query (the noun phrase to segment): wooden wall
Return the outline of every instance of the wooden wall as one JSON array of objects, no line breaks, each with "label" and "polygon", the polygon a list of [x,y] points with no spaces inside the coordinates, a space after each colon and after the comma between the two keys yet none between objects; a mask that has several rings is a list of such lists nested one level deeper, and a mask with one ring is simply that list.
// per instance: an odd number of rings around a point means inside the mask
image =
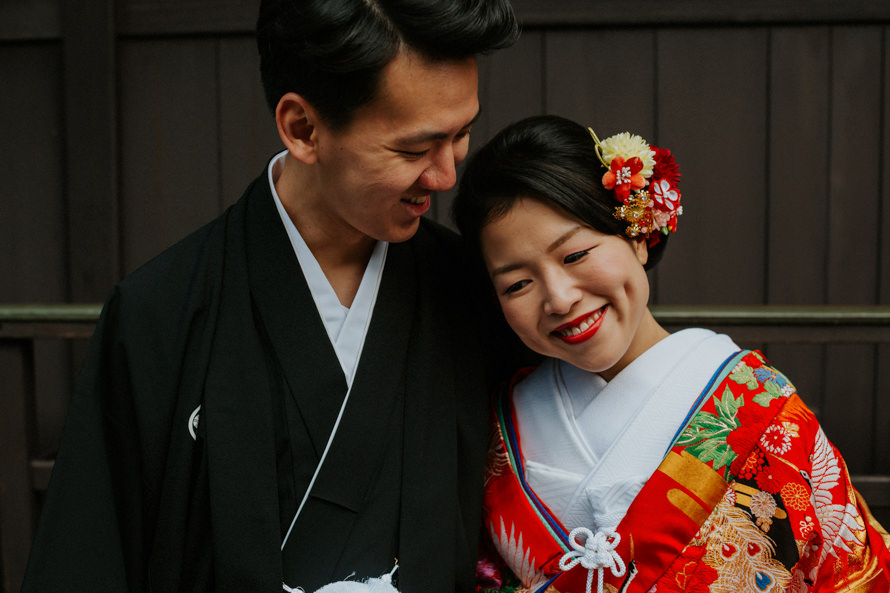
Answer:
[{"label": "wooden wall", "polygon": [[[682,168],[685,212],[663,263],[652,276],[656,304],[890,304],[890,45],[890,5],[884,0],[750,0],[742,4],[696,0],[601,2],[590,0],[514,0],[525,30],[518,45],[482,59],[480,90],[484,116],[472,132],[475,146],[509,121],[537,113],[557,113],[595,127],[601,137],[628,129],[672,150]],[[3,0],[0,13],[0,302],[101,301],[115,281],[234,201],[280,144],[260,91],[252,29],[258,3],[241,0]],[[771,345],[767,354],[785,370],[817,413],[854,473],[890,475],[890,345]],[[53,343],[37,343],[39,448],[50,452],[58,441],[73,366],[66,347]],[[437,198],[433,216],[446,221],[450,193]]]}]

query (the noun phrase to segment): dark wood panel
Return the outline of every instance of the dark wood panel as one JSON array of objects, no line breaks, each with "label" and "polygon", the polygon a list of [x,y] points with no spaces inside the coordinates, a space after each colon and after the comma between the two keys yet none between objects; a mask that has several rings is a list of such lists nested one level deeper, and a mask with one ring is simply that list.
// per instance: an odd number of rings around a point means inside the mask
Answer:
[{"label": "dark wood panel", "polygon": [[250,181],[259,174],[270,157],[283,148],[277,132],[274,118],[265,102],[259,74],[259,62],[255,42],[252,37],[222,39],[219,44],[220,134],[220,170],[222,190],[220,207],[228,206],[239,198]]},{"label": "dark wood panel", "polygon": [[3,88],[0,93],[0,178],[4,181],[0,187],[0,301],[64,301],[67,297],[65,212],[63,206],[63,175],[64,143],[61,107],[61,81],[62,64],[59,44],[0,45],[0,80]]},{"label": "dark wood panel", "polygon": [[35,40],[58,39],[61,34],[61,0],[4,0],[0,5],[0,41],[12,41]]},{"label": "dark wood panel", "polygon": [[133,36],[144,35],[179,35],[207,33],[213,34],[228,33],[253,33],[260,3],[255,0],[150,0],[121,0],[118,17],[121,34]]},{"label": "dark wood panel", "polygon": [[219,213],[220,179],[218,168],[218,130],[217,41],[207,40],[168,40],[161,42],[125,42],[120,48],[121,76],[121,121],[125,123],[121,136],[121,158],[123,255],[125,271],[130,271]]},{"label": "dark wood panel", "polygon": [[594,129],[601,139],[626,130],[639,135],[657,144],[655,118],[656,77],[655,66],[655,31],[646,29],[627,30],[554,31],[546,34],[546,112],[562,115]]},{"label": "dark wood panel", "polygon": [[[890,37],[890,27],[884,27],[883,32],[883,105],[882,158],[881,207],[882,219],[880,227],[881,250],[879,256],[880,286],[879,303],[890,304],[890,114],[886,103],[890,97]],[[875,387],[875,439],[874,448],[876,473],[890,474],[890,429],[890,396],[890,345],[881,345],[878,349],[878,370]],[[890,520],[890,508],[886,513]]]},{"label": "dark wood panel", "polygon": [[[786,0],[780,3],[773,0],[750,0],[746,2],[715,2],[711,0],[630,0],[623,2],[592,2],[588,0],[560,0],[556,2],[545,2],[541,0],[513,0],[515,11],[526,27],[597,27],[610,26],[732,24],[741,25],[775,23],[837,23],[848,22],[871,23],[890,20],[890,5],[884,0]],[[129,0],[121,3],[119,19],[121,31],[128,35],[184,34],[225,32],[244,33],[252,31],[256,19],[257,3],[251,0],[211,0],[178,2],[174,0]]]},{"label": "dark wood panel", "polygon": [[764,296],[763,268],[766,207],[765,195],[767,107],[767,30],[757,29],[691,29],[659,30],[657,41],[658,142],[671,149],[681,168],[684,211],[664,258],[656,270],[661,304],[762,303]]},{"label": "dark wood panel", "polygon": [[29,460],[34,441],[34,407],[29,395],[34,392],[31,377],[33,360],[29,341],[0,341],[0,407],[3,412],[0,416],[0,529],[0,590],[11,592],[20,590],[37,514],[37,510],[32,489]]},{"label": "dark wood panel", "polygon": [[829,117],[830,29],[826,27],[812,28],[779,28],[771,32],[770,57],[770,109],[768,159],[769,222],[768,273],[768,302],[772,304],[819,304],[824,302],[826,289],[825,278],[826,241],[818,239],[828,235],[828,211],[819,205],[827,203],[828,187]]},{"label": "dark wood panel", "polygon": [[[827,210],[815,204],[826,204],[828,191],[829,95],[830,57],[830,29],[826,27],[781,27],[770,32],[770,116],[768,132],[768,186],[769,214],[767,222],[767,302],[771,304],[821,304],[825,298],[825,274],[826,242],[814,238],[827,235]],[[769,356],[790,378],[807,404],[816,411],[821,410],[826,395],[823,372],[825,351],[824,346],[799,344],[791,346],[776,344],[769,347]]]},{"label": "dark wood panel", "polygon": [[64,9],[64,94],[68,244],[69,290],[71,300],[77,301],[102,300],[120,276],[117,153],[116,47],[113,28],[114,0],[67,0]]},{"label": "dark wood panel", "polygon": [[[879,223],[876,216],[861,216],[865,212],[878,212],[882,132],[875,123],[881,121],[883,83],[877,73],[882,69],[882,42],[880,29],[861,27],[835,27],[832,32],[831,45],[832,59],[830,147],[829,160],[827,302],[831,304],[864,304],[876,302],[879,272],[877,259]],[[852,471],[864,473],[870,469],[876,430],[872,422],[877,394],[872,386],[876,376],[876,350],[870,346],[829,346],[827,350],[825,383],[827,393],[824,404],[826,431],[848,459]]]},{"label": "dark wood panel", "polygon": [[832,304],[865,304],[877,302],[877,279],[881,276],[878,243],[880,221],[878,217],[883,160],[881,155],[883,130],[877,124],[882,121],[882,112],[886,109],[882,77],[875,74],[882,72],[882,36],[879,27],[840,27],[833,30],[832,39],[831,123],[829,131],[831,142],[828,165],[830,180],[828,200],[828,302]]}]

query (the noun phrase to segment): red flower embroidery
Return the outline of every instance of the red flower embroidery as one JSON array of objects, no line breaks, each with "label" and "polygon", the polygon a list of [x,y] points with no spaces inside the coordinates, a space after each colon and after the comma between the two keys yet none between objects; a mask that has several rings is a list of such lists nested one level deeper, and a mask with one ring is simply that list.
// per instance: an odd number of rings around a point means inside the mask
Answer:
[{"label": "red flower embroidery", "polygon": [[631,189],[640,189],[646,186],[646,180],[639,173],[643,166],[642,161],[637,157],[633,157],[627,160],[620,156],[615,156],[611,162],[609,171],[604,174],[602,182],[606,189],[614,189],[619,201],[624,202],[629,196]]},{"label": "red flower embroidery", "polygon": [[719,577],[718,572],[710,566],[704,563],[701,559],[705,549],[698,546],[688,546],[664,574],[657,584],[658,592],[709,593],[710,585]]},{"label": "red flower embroidery", "polygon": [[770,467],[768,464],[762,467],[760,472],[756,476],[756,481],[758,488],[765,492],[772,494],[778,493],[782,485],[780,481],[774,477]]}]

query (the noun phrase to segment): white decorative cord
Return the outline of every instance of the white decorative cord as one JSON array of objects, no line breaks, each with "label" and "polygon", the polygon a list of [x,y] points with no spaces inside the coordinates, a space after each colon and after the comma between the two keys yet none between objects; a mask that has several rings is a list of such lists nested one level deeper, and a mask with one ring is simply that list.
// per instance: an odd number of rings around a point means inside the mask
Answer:
[{"label": "white decorative cord", "polygon": [[[579,564],[588,570],[586,593],[591,593],[593,574],[597,572],[598,580],[597,593],[603,593],[604,568],[609,568],[615,577],[622,577],[626,571],[625,565],[616,549],[622,537],[613,528],[602,528],[595,534],[585,527],[578,527],[569,534],[569,543],[574,549],[568,552],[560,559],[559,566],[561,570],[567,571]],[[586,536],[586,540],[583,545],[577,542],[576,536],[580,534]]]}]

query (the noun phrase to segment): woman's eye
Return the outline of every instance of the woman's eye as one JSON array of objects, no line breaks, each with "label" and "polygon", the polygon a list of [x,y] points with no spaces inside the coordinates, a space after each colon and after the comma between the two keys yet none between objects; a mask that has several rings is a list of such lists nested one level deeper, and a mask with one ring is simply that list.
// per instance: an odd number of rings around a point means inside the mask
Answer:
[{"label": "woman's eye", "polygon": [[522,280],[512,284],[505,289],[504,294],[509,294],[514,293],[520,290],[526,286],[530,282],[527,280]]},{"label": "woman's eye", "polygon": [[580,260],[589,253],[589,250],[585,250],[576,252],[569,255],[564,258],[564,263],[569,264],[574,263]]}]

